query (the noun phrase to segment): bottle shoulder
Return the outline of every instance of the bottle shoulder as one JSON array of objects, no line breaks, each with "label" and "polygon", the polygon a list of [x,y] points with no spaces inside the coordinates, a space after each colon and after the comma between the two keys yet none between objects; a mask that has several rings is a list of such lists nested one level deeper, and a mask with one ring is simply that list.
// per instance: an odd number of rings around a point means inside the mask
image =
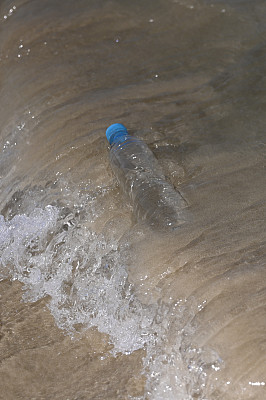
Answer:
[{"label": "bottle shoulder", "polygon": [[124,148],[128,146],[132,147],[147,148],[148,148],[147,144],[143,141],[140,139],[130,135],[125,135],[127,136],[119,137],[118,137],[116,141],[112,143],[110,150],[113,152]]},{"label": "bottle shoulder", "polygon": [[111,148],[110,155],[111,161],[116,164],[116,163],[120,164],[128,169],[132,170],[151,171],[156,175],[163,176],[163,173],[158,161],[146,143],[139,139],[128,135],[124,140],[120,140],[113,144]]}]

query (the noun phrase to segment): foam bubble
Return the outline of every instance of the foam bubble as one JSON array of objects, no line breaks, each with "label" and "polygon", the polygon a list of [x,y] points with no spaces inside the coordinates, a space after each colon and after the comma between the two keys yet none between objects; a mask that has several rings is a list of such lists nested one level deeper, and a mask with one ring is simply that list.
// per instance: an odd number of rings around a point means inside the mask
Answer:
[{"label": "foam bubble", "polygon": [[0,217],[0,248],[1,254],[0,258],[1,272],[1,278],[11,274],[13,279],[21,279],[28,270],[30,264],[27,264],[36,249],[39,253],[45,245],[44,242],[48,234],[52,229],[57,219],[58,211],[55,207],[47,205],[44,209],[35,209],[29,216],[25,215],[16,215],[11,221],[6,221],[2,215]]},{"label": "foam bubble", "polygon": [[118,351],[128,353],[143,347],[147,340],[145,326],[149,326],[153,317],[150,309],[144,309],[134,296],[132,286],[128,281],[127,270],[121,259],[121,255],[118,249],[118,243],[115,239],[106,241],[103,234],[97,234],[89,229],[86,224],[82,224],[71,212],[65,217],[57,207],[48,205],[43,209],[37,208],[28,215],[17,215],[7,222],[2,215],[0,221],[0,248],[2,252],[0,260],[2,278],[9,276],[14,280],[18,280],[24,284],[24,300],[33,302],[50,295],[49,308],[54,316],[58,326],[70,333],[75,333],[77,325],[82,325],[84,329],[94,326],[101,332],[109,334],[114,347],[114,352]]},{"label": "foam bubble", "polygon": [[[119,352],[129,354],[138,349],[146,349],[146,355],[143,361],[143,372],[147,379],[145,396],[154,400],[163,398],[189,400],[195,394],[194,387],[203,389],[206,376],[203,369],[188,369],[189,360],[185,362],[180,350],[182,331],[179,327],[185,305],[157,303],[145,305],[135,295],[134,286],[129,282],[125,255],[126,247],[121,246],[119,236],[113,235],[106,238],[104,234],[94,232],[88,223],[89,211],[83,214],[72,208],[47,205],[43,207],[37,207],[30,213],[18,214],[8,220],[0,215],[0,248],[1,252],[0,263],[1,278],[8,278],[24,283],[24,301],[34,302],[49,295],[48,306],[59,328],[71,335],[75,336],[77,332],[83,331],[91,327],[97,327],[98,331],[109,335],[109,339],[113,346],[111,351],[115,355]],[[81,209],[76,198],[76,209]]]}]

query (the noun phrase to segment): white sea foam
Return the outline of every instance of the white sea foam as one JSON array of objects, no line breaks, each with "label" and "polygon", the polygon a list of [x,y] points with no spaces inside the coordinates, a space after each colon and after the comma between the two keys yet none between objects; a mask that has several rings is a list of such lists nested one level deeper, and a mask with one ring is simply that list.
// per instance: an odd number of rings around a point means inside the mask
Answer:
[{"label": "white sea foam", "polygon": [[143,371],[147,377],[146,397],[154,399],[180,399],[185,400],[192,399],[193,390],[188,391],[187,382],[192,379],[198,388],[202,386],[205,378],[201,371],[189,371],[184,364],[180,351],[181,333],[179,323],[183,310],[180,304],[167,305],[163,304],[144,305],[135,295],[133,286],[129,281],[123,250],[115,237],[107,239],[102,233],[95,233],[87,223],[86,219],[70,208],[66,210],[57,206],[48,205],[43,208],[37,207],[32,212],[14,216],[9,221],[0,216],[0,265],[1,277],[21,281],[24,285],[24,300],[32,303],[49,295],[48,306],[58,326],[71,335],[94,326],[101,332],[108,334],[113,347],[112,351],[114,355],[119,352],[128,354],[138,349],[146,349],[146,356],[143,361]]}]

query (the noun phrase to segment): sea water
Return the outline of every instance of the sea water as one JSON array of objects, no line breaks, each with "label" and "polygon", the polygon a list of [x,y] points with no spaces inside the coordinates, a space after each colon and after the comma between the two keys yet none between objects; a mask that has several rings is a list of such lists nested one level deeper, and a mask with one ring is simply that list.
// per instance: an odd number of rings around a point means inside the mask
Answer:
[{"label": "sea water", "polygon": [[[5,399],[215,399],[265,399],[265,173],[264,168],[265,146],[265,55],[264,46],[265,4],[259,1],[149,1],[145,2],[68,0],[62,4],[49,0],[39,2],[18,0],[0,2],[0,55],[1,86],[0,223],[1,323],[0,338],[1,369],[1,396]],[[181,191],[188,203],[191,221],[175,233],[155,232],[135,222],[130,204],[126,202],[110,168],[105,132],[108,125],[119,120],[149,145],[170,183]]]}]

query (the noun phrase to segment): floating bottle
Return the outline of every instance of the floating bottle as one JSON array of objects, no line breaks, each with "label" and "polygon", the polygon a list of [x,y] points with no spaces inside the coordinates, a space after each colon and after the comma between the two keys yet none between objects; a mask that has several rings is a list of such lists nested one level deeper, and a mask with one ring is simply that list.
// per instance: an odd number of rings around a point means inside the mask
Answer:
[{"label": "floating bottle", "polygon": [[168,228],[177,229],[184,221],[184,216],[183,209],[188,206],[186,202],[183,198],[166,179],[160,166],[157,159],[147,145],[141,140],[130,135],[124,125],[120,124],[112,124],[106,131],[106,136],[111,146],[110,151],[110,162],[114,173],[119,183],[123,190],[129,197],[133,207],[133,212],[137,220],[144,220],[151,226],[155,228],[162,229]]}]

